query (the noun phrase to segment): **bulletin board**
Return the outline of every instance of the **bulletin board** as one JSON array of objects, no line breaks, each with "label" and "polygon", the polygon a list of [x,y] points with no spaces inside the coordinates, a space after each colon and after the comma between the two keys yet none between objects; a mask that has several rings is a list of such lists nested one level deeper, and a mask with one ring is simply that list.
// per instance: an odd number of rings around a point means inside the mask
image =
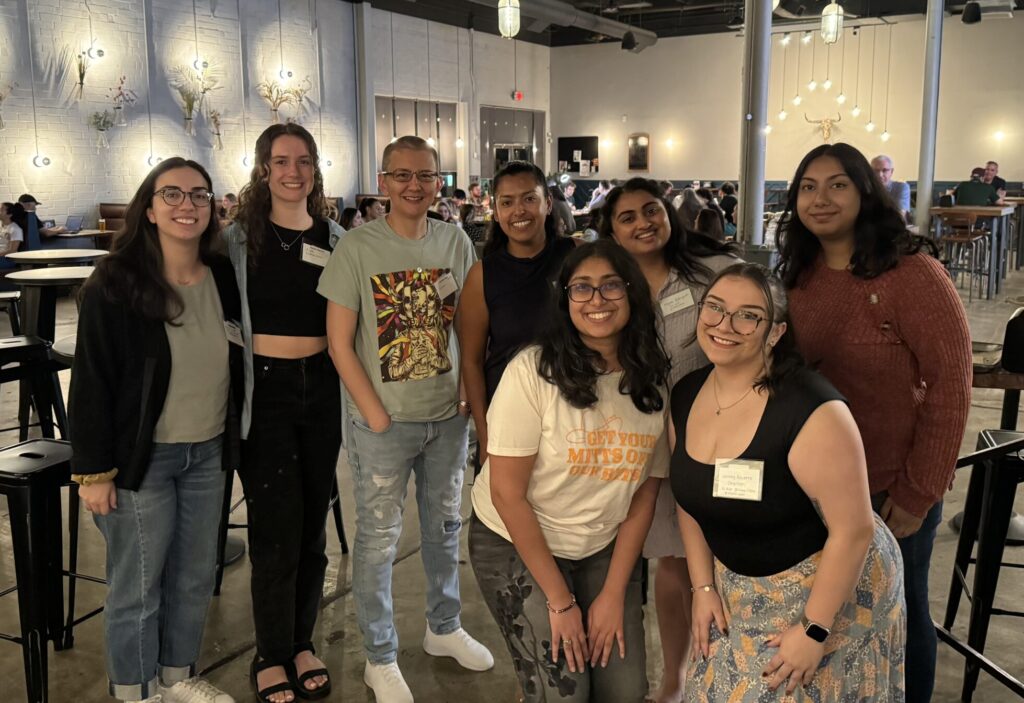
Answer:
[{"label": "bulletin board", "polygon": [[589,171],[589,175],[597,172],[599,163],[599,139],[595,136],[590,137],[559,137],[557,147],[557,159],[560,171],[576,173],[581,173],[581,163],[584,171]]}]

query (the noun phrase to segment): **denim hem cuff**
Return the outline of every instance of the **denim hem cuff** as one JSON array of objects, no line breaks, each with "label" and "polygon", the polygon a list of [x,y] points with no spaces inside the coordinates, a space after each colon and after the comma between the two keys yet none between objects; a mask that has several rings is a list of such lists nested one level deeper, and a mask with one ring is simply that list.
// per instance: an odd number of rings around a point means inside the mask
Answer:
[{"label": "denim hem cuff", "polygon": [[109,693],[112,697],[121,701],[140,701],[155,695],[157,691],[157,683],[158,679],[155,677],[146,683],[125,685],[121,684],[109,683]]},{"label": "denim hem cuff", "polygon": [[196,668],[195,663],[189,665],[180,667],[172,667],[160,665],[159,670],[159,678],[161,685],[168,688],[195,676],[196,672]]},{"label": "denim hem cuff", "polygon": [[454,620],[449,622],[443,623],[436,628],[432,624],[428,622],[428,627],[433,634],[441,636],[451,634],[461,629],[461,625],[459,619]]},{"label": "denim hem cuff", "polygon": [[374,657],[367,653],[367,659],[369,664],[376,666],[389,665],[397,662],[397,652],[390,652],[378,657]]}]

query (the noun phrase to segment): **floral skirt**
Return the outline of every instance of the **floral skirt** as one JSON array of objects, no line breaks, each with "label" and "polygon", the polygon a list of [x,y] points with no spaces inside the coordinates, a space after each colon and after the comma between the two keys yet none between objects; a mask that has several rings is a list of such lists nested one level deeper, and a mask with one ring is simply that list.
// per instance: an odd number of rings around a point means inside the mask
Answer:
[{"label": "floral skirt", "polygon": [[763,577],[751,577],[737,574],[716,561],[716,579],[729,625],[729,636],[722,635],[712,622],[710,637],[710,656],[705,660],[700,658],[689,668],[686,687],[688,701],[704,703],[807,703],[855,703],[868,702],[902,703],[905,699],[904,670],[906,624],[902,557],[895,539],[876,514],[874,538],[868,551],[864,568],[851,599],[840,610],[826,643],[824,656],[811,684],[787,696],[783,687],[771,692],[760,672],[778,650],[765,644],[773,636],[800,622],[821,558],[821,551],[779,574]]}]

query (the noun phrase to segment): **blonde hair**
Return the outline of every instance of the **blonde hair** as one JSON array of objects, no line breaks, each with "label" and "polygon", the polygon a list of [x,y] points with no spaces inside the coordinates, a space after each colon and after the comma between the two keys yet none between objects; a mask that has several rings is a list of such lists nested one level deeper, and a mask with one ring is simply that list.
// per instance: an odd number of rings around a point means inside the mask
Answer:
[{"label": "blonde hair", "polygon": [[438,151],[423,139],[417,136],[407,135],[399,138],[385,147],[382,157],[382,171],[388,171],[388,164],[392,153],[399,150],[421,151],[431,153],[435,162],[435,167],[440,168]]}]

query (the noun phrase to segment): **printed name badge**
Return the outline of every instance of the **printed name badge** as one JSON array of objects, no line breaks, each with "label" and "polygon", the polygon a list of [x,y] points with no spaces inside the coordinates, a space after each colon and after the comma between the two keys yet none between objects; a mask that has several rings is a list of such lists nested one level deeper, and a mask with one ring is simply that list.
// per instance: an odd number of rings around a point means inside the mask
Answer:
[{"label": "printed name badge", "polygon": [[327,263],[330,257],[331,252],[327,250],[304,242],[302,245],[301,256],[301,261],[315,265],[323,268]]},{"label": "printed name badge", "polygon": [[690,289],[687,289],[683,291],[670,296],[661,301],[660,305],[663,316],[667,316],[679,311],[692,307],[695,303]]},{"label": "printed name badge", "polygon": [[237,322],[225,320],[224,325],[227,339],[232,343],[244,347],[243,337],[241,328]]},{"label": "printed name badge", "polygon": [[713,487],[713,497],[720,498],[756,501],[760,502],[762,498],[762,492],[764,461],[737,459],[716,459]]},{"label": "printed name badge", "polygon": [[443,301],[450,295],[458,291],[458,287],[452,274],[450,273],[446,273],[437,280],[434,284],[438,297]]}]

